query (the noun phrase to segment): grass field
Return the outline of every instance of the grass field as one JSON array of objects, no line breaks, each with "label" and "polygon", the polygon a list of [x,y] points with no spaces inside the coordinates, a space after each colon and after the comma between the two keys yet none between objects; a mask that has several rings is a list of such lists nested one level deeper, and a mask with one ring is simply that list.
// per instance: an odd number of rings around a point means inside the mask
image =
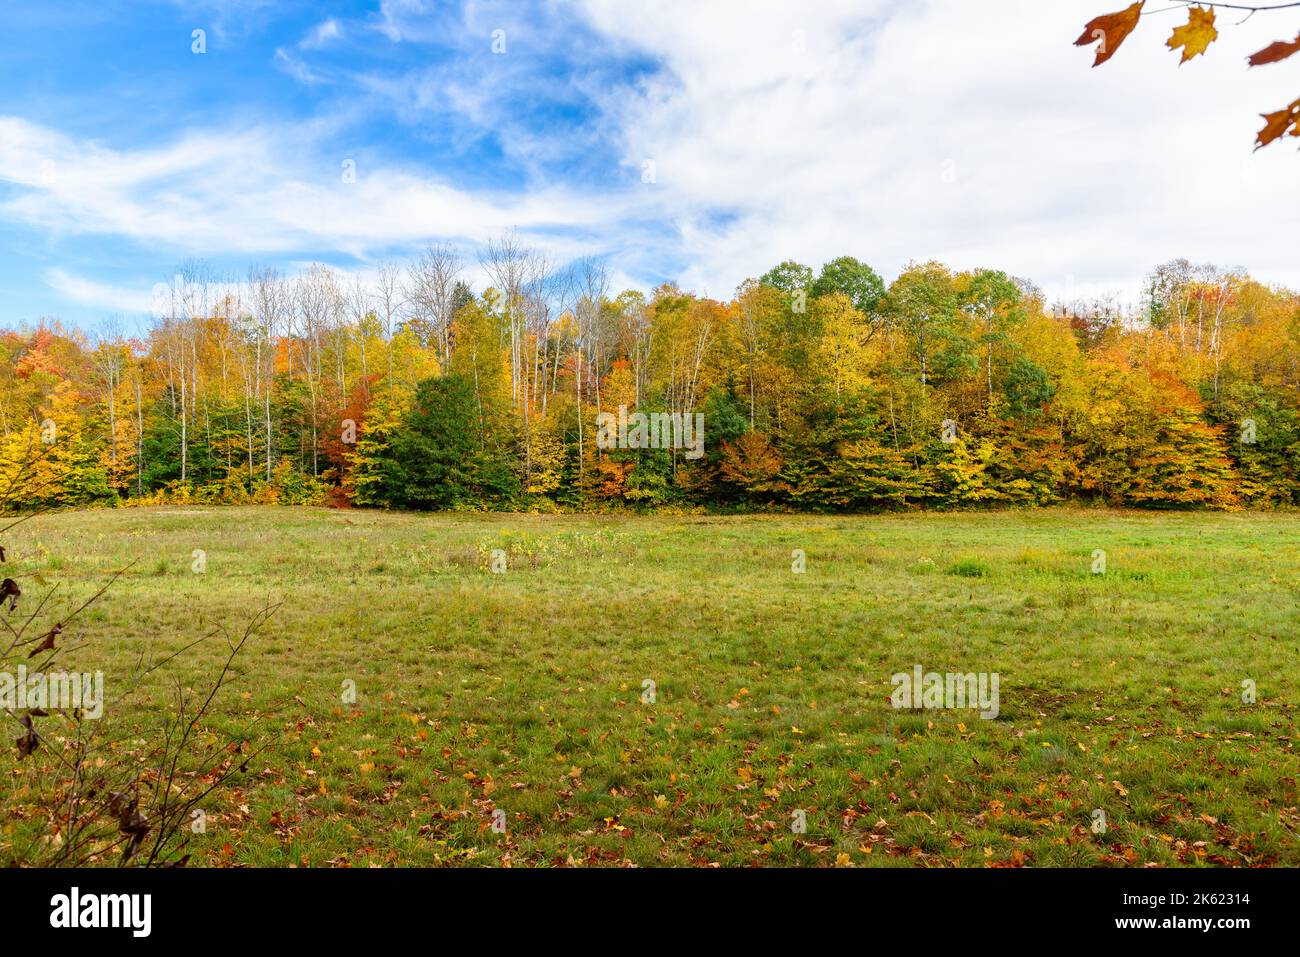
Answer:
[{"label": "grass field", "polygon": [[[284,603],[241,661],[244,675],[224,700],[222,725],[263,713],[282,734],[242,783],[208,808],[208,830],[194,839],[199,863],[211,865],[1094,865],[1300,865],[1295,717],[1300,691],[1300,515],[1168,515],[1079,510],[868,517],[586,517],[418,515],[299,509],[126,510],[44,515],[10,532],[8,568],[59,585],[52,611],[81,602],[113,571],[137,561],[85,620],[88,644],[63,660],[63,667],[104,671],[108,687],[142,653],[174,649],[221,623],[236,632],[268,600]],[[999,673],[1000,714],[984,721],[975,710],[895,710],[890,676],[919,666],[938,671]],[[10,747],[0,761],[9,809],[2,844],[22,817],[23,774]],[[195,686],[218,665],[224,647],[211,642],[186,655],[177,668]],[[494,548],[506,551],[506,572],[489,570]],[[806,553],[807,572],[792,573],[793,550]],[[1106,572],[1093,574],[1094,549],[1106,551]],[[1257,703],[1242,702],[1245,680],[1257,683]],[[356,682],[356,704],[342,703],[344,682]],[[505,811],[506,834],[492,830],[494,810]],[[194,549],[205,552],[206,571],[193,572]],[[167,683],[146,689],[165,701]],[[807,831],[791,830],[801,810]]]}]

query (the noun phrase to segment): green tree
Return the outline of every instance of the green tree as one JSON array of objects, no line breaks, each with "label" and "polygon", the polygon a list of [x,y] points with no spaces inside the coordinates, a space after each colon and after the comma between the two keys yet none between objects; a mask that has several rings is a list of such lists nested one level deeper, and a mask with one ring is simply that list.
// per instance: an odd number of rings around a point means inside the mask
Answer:
[{"label": "green tree", "polygon": [[799,290],[809,291],[814,284],[814,275],[811,268],[791,260],[787,260],[776,266],[760,277],[760,283],[777,289],[789,296],[793,296]]},{"label": "green tree", "polygon": [[960,306],[976,323],[985,354],[987,396],[991,403],[994,393],[994,350],[1009,341],[1011,331],[1023,317],[1020,308],[1021,294],[1019,288],[1003,271],[981,269],[960,278]]},{"label": "green tree", "polygon": [[817,297],[838,293],[844,294],[863,316],[869,318],[875,315],[879,304],[885,293],[885,287],[882,279],[871,267],[850,256],[843,256],[826,263],[811,288],[812,296]]},{"label": "green tree", "polygon": [[1013,417],[1023,420],[1035,419],[1041,415],[1043,407],[1053,399],[1055,390],[1046,371],[1034,362],[1023,355],[1017,355],[1010,364],[1004,377],[1003,390],[1008,410]]},{"label": "green tree", "polygon": [[365,506],[381,506],[387,504],[385,489],[386,464],[391,455],[392,445],[400,430],[406,413],[406,405],[401,396],[391,398],[380,394],[366,410],[364,421],[360,424],[355,447],[346,453],[349,467],[344,486],[354,504]]},{"label": "green tree", "polygon": [[459,375],[422,380],[401,428],[392,438],[388,451],[379,455],[376,497],[388,506],[418,509],[449,509],[505,504],[519,493],[519,483],[505,457],[495,452],[481,437],[479,411],[473,383]]},{"label": "green tree", "polygon": [[956,322],[959,308],[958,291],[954,277],[946,267],[936,262],[909,265],[890,287],[885,303],[886,314],[896,330],[900,332],[913,356],[922,385],[927,385],[936,374],[941,378],[950,378],[972,365],[971,357]]}]

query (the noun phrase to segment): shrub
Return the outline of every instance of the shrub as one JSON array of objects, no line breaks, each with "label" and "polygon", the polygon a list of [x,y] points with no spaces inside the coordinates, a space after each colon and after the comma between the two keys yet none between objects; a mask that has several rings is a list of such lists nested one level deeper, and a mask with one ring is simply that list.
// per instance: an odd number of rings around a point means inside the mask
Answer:
[{"label": "shrub", "polygon": [[973,558],[963,558],[953,563],[948,570],[948,574],[963,577],[985,577],[989,575],[991,570],[988,564],[981,560]]}]

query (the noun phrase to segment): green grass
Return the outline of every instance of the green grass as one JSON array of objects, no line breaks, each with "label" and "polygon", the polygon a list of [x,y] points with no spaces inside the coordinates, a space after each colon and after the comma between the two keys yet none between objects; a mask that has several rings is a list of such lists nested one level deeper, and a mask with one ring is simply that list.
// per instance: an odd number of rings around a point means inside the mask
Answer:
[{"label": "green grass", "polygon": [[[137,562],[84,621],[89,644],[63,661],[66,668],[104,669],[109,686],[141,652],[174,649],[219,623],[237,631],[268,599],[284,605],[246,655],[218,727],[266,713],[283,734],[238,787],[215,801],[196,846],[200,863],[260,865],[597,864],[682,865],[1300,865],[1295,712],[1300,685],[1300,516],[1284,514],[1168,515],[1082,510],[870,517],[585,517],[417,515],[293,508],[123,510],[41,516],[7,534],[12,570],[42,572],[57,588],[53,611],[81,602],[115,569]],[[1000,674],[1000,716],[982,721],[974,710],[894,710],[890,675],[924,669]],[[221,659],[221,643],[208,643],[177,665],[182,680],[196,687]],[[10,746],[0,765],[4,781],[21,775]],[[507,572],[491,573],[492,549],[506,552]],[[1241,702],[1244,679],[1258,685],[1258,703]],[[507,834],[491,830],[494,809],[507,812]],[[356,705],[341,703],[343,682],[356,682]],[[792,573],[793,550],[806,552],[807,573]],[[206,573],[191,572],[194,549],[206,552]],[[1092,833],[1093,809],[1105,811],[1106,833]],[[794,811],[806,813],[807,833],[791,833]],[[1093,574],[1094,549],[1106,551],[1106,573]],[[163,702],[172,686],[160,681],[149,691]],[[641,701],[646,679],[654,682],[655,702]]]}]

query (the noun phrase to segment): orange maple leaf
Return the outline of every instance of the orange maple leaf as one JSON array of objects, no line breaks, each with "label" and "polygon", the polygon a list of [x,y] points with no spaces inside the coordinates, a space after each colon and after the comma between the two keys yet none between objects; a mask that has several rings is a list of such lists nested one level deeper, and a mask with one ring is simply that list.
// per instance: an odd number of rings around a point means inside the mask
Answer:
[{"label": "orange maple leaf", "polygon": [[1075,45],[1085,46],[1094,42],[1098,43],[1094,65],[1095,68],[1108,60],[1137,26],[1145,0],[1139,0],[1123,11],[1099,16],[1088,22]]},{"label": "orange maple leaf", "polygon": [[1265,127],[1259,132],[1256,149],[1266,146],[1290,132],[1291,136],[1300,137],[1300,98],[1283,110],[1261,115],[1267,120]]},{"label": "orange maple leaf", "polygon": [[1300,35],[1293,41],[1277,41],[1252,55],[1247,59],[1251,67],[1278,62],[1300,51]]},{"label": "orange maple leaf", "polygon": [[1175,28],[1172,35],[1166,43],[1170,49],[1184,48],[1180,64],[1186,62],[1198,54],[1203,54],[1211,43],[1218,38],[1218,32],[1215,26],[1215,14],[1213,9],[1204,9],[1200,7],[1191,7],[1189,11],[1188,24]]}]

